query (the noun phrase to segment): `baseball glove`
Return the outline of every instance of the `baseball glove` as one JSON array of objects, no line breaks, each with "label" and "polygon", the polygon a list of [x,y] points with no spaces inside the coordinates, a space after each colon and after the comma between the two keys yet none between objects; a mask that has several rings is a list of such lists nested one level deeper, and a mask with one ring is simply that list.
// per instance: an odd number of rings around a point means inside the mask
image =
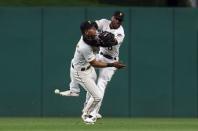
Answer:
[{"label": "baseball glove", "polygon": [[114,34],[111,33],[106,31],[102,31],[104,32],[101,32],[98,36],[100,43],[99,41],[100,45],[100,46],[105,47],[111,47],[115,45],[117,45],[117,40],[116,42]]}]

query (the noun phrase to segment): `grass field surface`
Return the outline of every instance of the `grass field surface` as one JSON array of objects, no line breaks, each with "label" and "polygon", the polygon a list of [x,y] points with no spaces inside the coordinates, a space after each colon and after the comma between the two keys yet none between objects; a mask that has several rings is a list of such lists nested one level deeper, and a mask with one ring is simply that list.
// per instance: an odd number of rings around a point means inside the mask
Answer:
[{"label": "grass field surface", "polygon": [[82,120],[79,118],[0,118],[0,131],[104,131],[156,131],[198,131],[198,119],[183,119],[155,118],[145,118],[147,119],[139,118],[104,118],[100,120],[99,120],[93,125],[88,125],[84,124]]}]

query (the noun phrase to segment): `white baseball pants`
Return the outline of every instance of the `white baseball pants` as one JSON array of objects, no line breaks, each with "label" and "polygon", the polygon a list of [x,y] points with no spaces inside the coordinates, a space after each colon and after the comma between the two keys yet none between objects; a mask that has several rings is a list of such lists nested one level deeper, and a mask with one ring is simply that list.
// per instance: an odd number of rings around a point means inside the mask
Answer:
[{"label": "white baseball pants", "polygon": [[83,71],[77,70],[78,69],[73,69],[73,67],[71,67],[70,70],[70,74],[71,80],[70,85],[70,89],[78,91],[80,91],[79,86],[79,84],[90,94],[92,98],[88,100],[86,105],[83,110],[84,113],[89,114],[96,108],[97,104],[101,101],[102,97],[102,94],[100,90],[97,86],[95,82],[97,76],[94,68],[92,67],[87,70]]}]

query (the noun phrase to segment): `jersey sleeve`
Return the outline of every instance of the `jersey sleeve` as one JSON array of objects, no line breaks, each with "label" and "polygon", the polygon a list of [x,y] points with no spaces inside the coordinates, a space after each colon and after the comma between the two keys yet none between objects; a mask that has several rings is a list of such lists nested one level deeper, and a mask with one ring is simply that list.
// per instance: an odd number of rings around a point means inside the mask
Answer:
[{"label": "jersey sleeve", "polygon": [[105,19],[102,19],[94,21],[97,23],[98,29],[98,30],[102,30],[103,28],[103,24],[105,23]]},{"label": "jersey sleeve", "polygon": [[84,57],[87,62],[90,62],[95,59],[95,56],[91,47],[87,47],[89,48],[82,48],[82,53]]},{"label": "jersey sleeve", "polygon": [[121,44],[123,41],[125,36],[124,31],[122,28],[121,29],[117,31],[115,35],[115,39],[117,40],[118,44]]}]

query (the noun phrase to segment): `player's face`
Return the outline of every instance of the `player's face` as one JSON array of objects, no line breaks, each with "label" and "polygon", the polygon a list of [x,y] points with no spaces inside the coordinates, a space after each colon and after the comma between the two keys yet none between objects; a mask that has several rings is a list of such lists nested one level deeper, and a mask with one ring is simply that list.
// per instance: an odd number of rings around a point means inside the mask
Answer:
[{"label": "player's face", "polygon": [[122,23],[122,21],[121,21],[118,19],[117,19],[113,16],[111,20],[111,26],[114,30],[115,29],[119,28]]},{"label": "player's face", "polygon": [[85,32],[86,36],[91,37],[95,37],[96,35],[96,28],[94,27],[92,27],[86,31]]}]

